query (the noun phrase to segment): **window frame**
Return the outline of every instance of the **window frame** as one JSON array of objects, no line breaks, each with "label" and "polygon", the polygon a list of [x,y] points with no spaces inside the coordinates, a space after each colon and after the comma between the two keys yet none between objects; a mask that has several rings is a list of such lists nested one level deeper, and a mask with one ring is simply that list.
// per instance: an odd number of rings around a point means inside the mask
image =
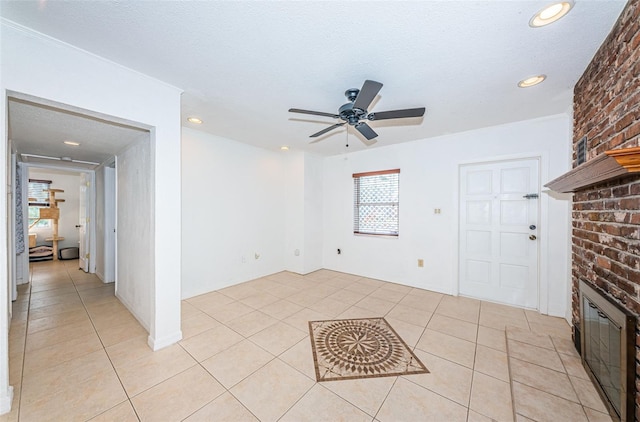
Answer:
[{"label": "window frame", "polygon": [[[385,170],[357,173],[351,174],[354,181],[353,194],[353,231],[354,235],[358,235],[397,238],[399,237],[399,202],[400,168]],[[374,203],[367,203],[361,202],[361,179],[368,177],[387,175],[388,174],[397,174],[395,185],[396,196],[394,201]],[[378,227],[372,230],[363,230],[360,209],[362,206],[373,207],[379,206],[384,207],[392,206],[396,207],[395,226],[396,231],[390,230],[382,230]]]},{"label": "window frame", "polygon": [[28,204],[27,217],[28,225],[30,229],[49,229],[52,227],[50,219],[42,219],[36,222],[37,218],[33,218],[29,216],[31,210],[37,208],[43,208],[51,206],[48,201],[48,193],[46,202],[32,202],[29,194],[31,190],[31,183],[37,183],[43,185],[47,185],[48,190],[53,182],[51,180],[29,179],[27,189]]}]

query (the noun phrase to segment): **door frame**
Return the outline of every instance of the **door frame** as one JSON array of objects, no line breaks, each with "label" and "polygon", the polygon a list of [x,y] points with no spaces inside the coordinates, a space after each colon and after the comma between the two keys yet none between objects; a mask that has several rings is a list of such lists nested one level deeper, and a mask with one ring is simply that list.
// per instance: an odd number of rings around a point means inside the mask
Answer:
[{"label": "door frame", "polygon": [[[96,251],[95,232],[95,171],[80,167],[66,166],[57,166],[53,164],[32,163],[24,162],[22,164],[24,171],[25,181],[22,185],[26,186],[28,182],[28,168],[37,168],[59,170],[78,173],[88,173],[90,181],[89,191],[90,205],[89,215],[90,221],[87,229],[90,233],[90,237],[89,241],[90,245],[89,250],[90,255],[89,264],[89,273],[95,273],[95,255]],[[23,196],[23,215],[28,216],[28,199],[26,193]],[[28,252],[23,258],[22,264],[26,267],[28,272],[29,264]],[[24,231],[25,239],[28,239],[28,224],[24,224]]]},{"label": "door frame", "polygon": [[89,257],[87,266],[88,270],[88,273],[96,273],[96,227],[95,223],[96,215],[96,207],[95,170],[88,170],[84,169],[78,173],[86,174],[88,181],[85,208],[86,206],[86,217],[90,220],[85,230],[85,235],[89,237],[88,250]]},{"label": "door frame", "polygon": [[117,205],[116,182],[117,178],[116,157],[114,157],[113,164],[113,168],[109,165],[103,165],[102,168],[104,180],[104,192],[102,192],[104,204],[103,214],[104,222],[104,238],[102,254],[104,258],[103,263],[104,267],[101,275],[97,271],[97,261],[96,264],[96,274],[101,278],[104,283],[116,283],[117,265],[116,261],[117,253],[117,234],[116,230],[117,212]]},{"label": "door frame", "polygon": [[548,314],[549,299],[548,295],[549,285],[548,262],[548,229],[549,225],[548,204],[548,196],[543,189],[541,180],[549,180],[548,174],[549,170],[549,158],[547,152],[528,153],[504,155],[460,161],[455,164],[455,175],[452,185],[454,196],[453,210],[456,218],[452,220],[452,232],[454,237],[453,248],[453,270],[454,277],[452,285],[452,295],[459,296],[460,292],[460,276],[459,272],[460,260],[460,194],[460,174],[462,166],[487,164],[508,161],[531,159],[537,159],[539,164],[538,173],[538,179],[540,196],[538,200],[539,232],[538,255],[538,311],[542,314]]}]

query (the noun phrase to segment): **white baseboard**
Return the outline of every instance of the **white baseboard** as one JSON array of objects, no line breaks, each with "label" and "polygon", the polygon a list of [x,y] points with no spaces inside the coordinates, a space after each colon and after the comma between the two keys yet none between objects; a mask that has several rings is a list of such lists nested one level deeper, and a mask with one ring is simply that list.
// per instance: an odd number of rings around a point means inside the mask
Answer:
[{"label": "white baseboard", "polygon": [[169,346],[176,343],[182,339],[182,332],[178,330],[178,332],[160,339],[155,339],[151,336],[148,337],[148,344],[150,348],[154,351],[156,351]]},{"label": "white baseboard", "polygon": [[9,385],[8,389],[7,394],[1,396],[0,399],[0,415],[3,414],[8,413],[11,411],[11,407],[13,398],[13,387]]}]

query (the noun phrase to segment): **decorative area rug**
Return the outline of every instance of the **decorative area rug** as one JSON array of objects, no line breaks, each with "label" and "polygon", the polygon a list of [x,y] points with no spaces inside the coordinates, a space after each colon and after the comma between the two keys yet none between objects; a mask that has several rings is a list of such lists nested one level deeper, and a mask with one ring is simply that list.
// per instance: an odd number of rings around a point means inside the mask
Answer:
[{"label": "decorative area rug", "polygon": [[364,318],[360,319],[329,320],[323,321],[309,321],[309,327],[317,382],[328,381],[429,373],[426,367],[414,354],[384,318]]}]

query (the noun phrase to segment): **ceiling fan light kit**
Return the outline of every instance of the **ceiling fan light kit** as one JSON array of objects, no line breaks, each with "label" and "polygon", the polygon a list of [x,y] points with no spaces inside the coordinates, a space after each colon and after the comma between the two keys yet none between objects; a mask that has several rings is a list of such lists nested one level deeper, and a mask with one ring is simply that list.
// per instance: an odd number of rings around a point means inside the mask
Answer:
[{"label": "ceiling fan light kit", "polygon": [[[337,123],[311,135],[310,138],[316,138],[346,124],[352,126],[365,137],[367,142],[363,141],[367,146],[372,145],[376,141],[370,142],[379,135],[364,120],[372,121],[416,117],[422,117],[426,111],[424,107],[409,109],[396,110],[374,113],[369,113],[368,109],[374,99],[382,88],[383,84],[379,82],[368,80],[365,81],[361,89],[352,88],[345,91],[345,96],[349,102],[339,107],[337,114],[293,108],[289,109],[290,112],[334,118],[344,120],[340,123]],[[320,141],[322,139],[317,139],[311,143]]]}]

